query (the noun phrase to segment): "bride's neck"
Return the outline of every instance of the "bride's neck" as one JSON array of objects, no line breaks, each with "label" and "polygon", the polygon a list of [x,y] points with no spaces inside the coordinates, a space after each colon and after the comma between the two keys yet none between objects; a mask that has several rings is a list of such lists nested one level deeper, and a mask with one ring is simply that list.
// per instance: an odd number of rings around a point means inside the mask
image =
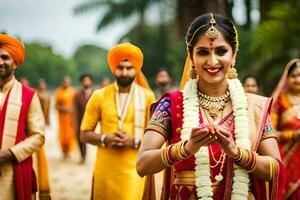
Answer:
[{"label": "bride's neck", "polygon": [[228,85],[226,79],[224,81],[216,83],[208,83],[204,81],[199,80],[198,83],[198,88],[200,92],[209,96],[216,97],[218,97],[224,95],[228,87]]}]

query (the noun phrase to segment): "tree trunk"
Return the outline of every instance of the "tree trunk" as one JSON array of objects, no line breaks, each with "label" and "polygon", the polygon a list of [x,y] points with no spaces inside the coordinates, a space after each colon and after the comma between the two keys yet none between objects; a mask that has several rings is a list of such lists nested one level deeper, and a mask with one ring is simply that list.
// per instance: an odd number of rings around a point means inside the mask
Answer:
[{"label": "tree trunk", "polygon": [[186,32],[188,27],[193,20],[194,19],[198,16],[209,12],[218,13],[225,15],[226,15],[225,8],[225,4],[224,0],[178,0],[177,3],[177,8],[178,36],[181,36],[180,37],[184,36]]}]

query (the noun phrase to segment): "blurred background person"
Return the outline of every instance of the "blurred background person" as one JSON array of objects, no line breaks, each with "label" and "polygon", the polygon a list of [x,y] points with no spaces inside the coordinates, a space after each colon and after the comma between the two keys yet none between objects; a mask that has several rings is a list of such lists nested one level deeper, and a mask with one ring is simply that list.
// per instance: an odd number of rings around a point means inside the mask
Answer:
[{"label": "blurred background person", "polygon": [[243,86],[246,93],[260,94],[261,93],[260,86],[259,82],[256,77],[251,75],[246,75],[248,76],[245,76],[242,83],[243,83]]},{"label": "blurred background person", "polygon": [[100,84],[100,88],[103,88],[107,86],[111,83],[111,81],[107,76],[103,76]]},{"label": "blurred background person", "polygon": [[172,77],[170,71],[166,68],[162,67],[157,70],[155,77],[155,82],[157,87],[154,91],[156,99],[158,99],[167,92],[171,90],[172,90]]},{"label": "blurred background person", "polygon": [[84,143],[80,142],[80,126],[83,116],[85,110],[86,104],[89,98],[93,91],[93,78],[91,74],[82,74],[79,79],[81,84],[80,88],[77,91],[74,97],[74,107],[75,111],[74,113],[75,121],[74,125],[75,123],[76,138],[79,146],[81,157],[80,165],[81,163],[82,165],[85,161],[86,155],[86,143]]},{"label": "blurred background person", "polygon": [[19,79],[22,84],[26,86],[30,86],[30,83],[27,77],[23,76],[21,76],[20,79]]},{"label": "blurred background person", "polygon": [[47,85],[44,79],[40,79],[38,82],[36,89],[37,94],[39,99],[41,103],[42,110],[44,115],[46,125],[48,125],[50,124],[49,120],[50,102],[50,93],[47,87]]},{"label": "blurred background person", "polygon": [[282,156],[285,168],[286,173],[285,194],[284,199],[289,199],[293,200],[300,199],[300,172],[299,168],[300,162],[299,158],[300,152],[300,59],[292,59],[286,66],[282,76],[272,95],[273,99],[272,115],[271,115],[274,127],[279,132],[277,132],[280,149]]},{"label": "blurred background person", "polygon": [[59,132],[58,134],[61,147],[63,155],[63,159],[65,159],[69,158],[71,150],[73,149],[75,141],[74,119],[74,104],[73,102],[76,91],[71,85],[71,80],[69,76],[65,76],[62,81],[62,82],[61,86],[57,89],[55,97],[55,107],[58,113],[58,122],[59,122],[58,126]]}]

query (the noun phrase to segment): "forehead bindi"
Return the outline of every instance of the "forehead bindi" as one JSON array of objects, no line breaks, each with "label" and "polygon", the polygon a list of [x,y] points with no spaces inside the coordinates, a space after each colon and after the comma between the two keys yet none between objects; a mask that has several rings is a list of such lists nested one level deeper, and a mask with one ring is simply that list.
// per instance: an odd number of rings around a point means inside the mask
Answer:
[{"label": "forehead bindi", "polygon": [[218,38],[209,38],[205,37],[205,35],[201,37],[200,38],[196,44],[195,47],[196,49],[201,48],[213,49],[221,47],[230,47],[230,46],[225,40],[221,34]]}]

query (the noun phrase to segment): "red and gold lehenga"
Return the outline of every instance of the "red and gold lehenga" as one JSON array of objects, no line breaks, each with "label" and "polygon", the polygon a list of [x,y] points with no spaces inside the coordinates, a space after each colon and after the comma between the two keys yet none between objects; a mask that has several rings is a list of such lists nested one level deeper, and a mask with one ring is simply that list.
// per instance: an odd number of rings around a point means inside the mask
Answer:
[{"label": "red and gold lehenga", "polygon": [[280,137],[285,139],[279,141],[280,152],[282,156],[286,174],[284,191],[285,192],[284,199],[289,199],[293,200],[300,199],[300,172],[299,168],[300,162],[300,141],[296,141],[292,139],[295,132],[300,129],[300,102],[294,101],[293,96],[289,91],[287,83],[288,70],[295,62],[300,61],[299,59],[295,59],[290,61],[286,67],[281,79],[277,86],[272,95],[274,99],[273,104],[271,115],[272,120],[274,128],[278,130],[281,136]]},{"label": "red and gold lehenga", "polygon": [[[166,140],[168,144],[173,144],[180,141],[180,133],[182,129],[183,104],[182,101],[183,96],[181,92],[177,91],[168,94],[162,97],[158,103],[153,105],[155,109],[150,122],[146,130],[153,130],[161,134]],[[170,168],[166,168],[164,178],[163,189],[161,199],[183,199],[181,200],[197,199],[195,180],[195,157],[193,156],[175,164]],[[266,98],[255,95],[248,96],[249,106],[249,113],[250,119],[254,122],[250,125],[251,129],[251,136],[252,150],[256,152],[260,141],[274,136],[269,115],[271,100]],[[224,160],[223,168],[220,173],[225,177],[221,182],[216,182],[213,177],[219,174],[222,163],[221,159],[222,148],[217,144],[211,144],[209,147],[209,152],[211,171],[211,180],[213,184],[213,188],[214,194],[213,199],[220,199],[229,200],[231,197],[233,178],[233,160],[228,157]],[[251,181],[250,190],[254,199],[280,199],[281,197],[277,196],[279,174],[281,166],[278,164],[274,172],[272,181],[268,182],[262,181],[250,174]],[[233,117],[232,111],[218,123],[224,125],[233,132],[234,128]],[[151,186],[150,181],[146,183],[144,197],[143,199],[155,199],[151,193]],[[199,120],[201,125],[203,122],[203,117],[201,112],[199,112]],[[147,180],[153,180],[151,177]]]}]

